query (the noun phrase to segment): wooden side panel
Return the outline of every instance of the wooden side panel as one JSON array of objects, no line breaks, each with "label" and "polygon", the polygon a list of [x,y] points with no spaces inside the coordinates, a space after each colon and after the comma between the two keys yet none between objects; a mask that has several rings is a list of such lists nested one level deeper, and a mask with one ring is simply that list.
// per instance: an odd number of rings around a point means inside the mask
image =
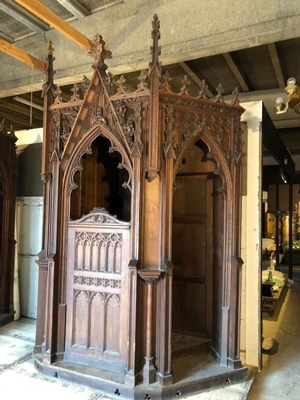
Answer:
[{"label": "wooden side panel", "polygon": [[103,293],[96,293],[92,296],[91,303],[90,328],[88,333],[89,337],[89,348],[99,349],[103,353],[104,345],[104,334],[103,330],[99,330],[99,326],[104,326],[104,322],[105,300]]},{"label": "wooden side panel", "polygon": [[106,315],[105,325],[106,329],[105,330],[105,351],[119,355],[120,351],[119,345],[120,329],[121,329],[120,322],[120,296],[116,294],[111,294],[107,299],[106,304],[105,317]]},{"label": "wooden side panel", "polygon": [[211,278],[212,268],[209,256],[210,250],[208,246],[210,242],[211,211],[212,209],[211,204],[208,200],[211,193],[206,174],[202,175],[187,175],[177,176],[177,184],[181,187],[174,196],[173,233],[173,250],[174,272],[173,297],[173,329],[187,334],[208,335],[211,333],[211,327],[210,316],[212,307],[210,294],[211,290]]},{"label": "wooden side panel", "polygon": [[87,292],[83,291],[78,291],[75,296],[73,307],[73,331],[72,346],[78,346],[87,347],[87,341],[88,321],[89,301],[88,297]]}]

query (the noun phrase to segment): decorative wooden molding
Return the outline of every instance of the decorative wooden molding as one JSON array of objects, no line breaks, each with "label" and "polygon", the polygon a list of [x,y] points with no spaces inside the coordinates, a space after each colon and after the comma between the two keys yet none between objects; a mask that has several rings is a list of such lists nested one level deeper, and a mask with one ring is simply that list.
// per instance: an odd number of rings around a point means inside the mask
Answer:
[{"label": "decorative wooden molding", "polygon": [[138,270],[138,273],[143,280],[144,280],[147,285],[152,285],[156,283],[159,279],[161,275],[162,271],[158,270],[143,269],[139,269],[141,270]]},{"label": "decorative wooden molding", "polygon": [[159,61],[160,49],[158,42],[160,38],[160,23],[156,14],[155,13],[152,23],[153,30],[152,31],[153,46],[151,47],[152,59],[151,63],[149,64],[150,72],[149,70],[150,88],[150,111],[149,134],[149,153],[146,170],[146,178],[148,182],[152,182],[158,175],[159,171],[159,164],[160,142],[158,133],[159,121],[158,123],[159,105],[159,88],[160,84],[159,80],[161,74],[160,70],[161,66]]}]

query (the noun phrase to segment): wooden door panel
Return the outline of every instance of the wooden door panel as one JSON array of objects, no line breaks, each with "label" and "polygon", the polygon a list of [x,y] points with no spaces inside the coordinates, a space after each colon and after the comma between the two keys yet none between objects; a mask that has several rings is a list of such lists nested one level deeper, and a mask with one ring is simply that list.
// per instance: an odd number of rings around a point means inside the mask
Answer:
[{"label": "wooden door panel", "polygon": [[174,194],[173,213],[175,217],[179,217],[206,218],[206,210],[207,184],[206,175],[183,175],[178,177],[177,177],[176,181],[178,185],[178,188]]},{"label": "wooden door panel", "polygon": [[178,176],[176,180],[179,190],[174,193],[173,221],[173,244],[172,257],[174,265],[173,290],[173,329],[182,333],[195,335],[210,335],[211,329],[211,314],[212,304],[211,293],[212,289],[211,240],[212,213],[211,190],[211,181],[207,180],[207,174],[194,174]]},{"label": "wooden door panel", "polygon": [[[78,221],[70,221],[69,232],[68,271],[67,284],[67,320],[65,361],[93,365],[100,368],[105,365],[106,369],[123,372],[126,359],[126,346],[128,329],[127,325],[128,299],[128,284],[129,242],[130,235],[129,224],[118,220],[108,214],[98,213],[96,212],[93,217],[87,216]],[[102,224],[105,219],[109,220],[108,225]],[[90,219],[90,223],[86,224],[86,219]]]},{"label": "wooden door panel", "polygon": [[173,329],[179,332],[187,334],[205,334],[205,285],[197,283],[189,282],[182,280],[174,280],[173,291],[173,300],[175,303],[177,312],[173,312]]},{"label": "wooden door panel", "polygon": [[[205,278],[206,254],[206,228],[205,224],[200,224],[185,222],[178,223],[174,222],[173,225],[173,237],[174,241],[177,245],[173,248],[174,275],[178,275],[194,277],[201,277]],[[195,252],[195,245],[197,250]]]}]

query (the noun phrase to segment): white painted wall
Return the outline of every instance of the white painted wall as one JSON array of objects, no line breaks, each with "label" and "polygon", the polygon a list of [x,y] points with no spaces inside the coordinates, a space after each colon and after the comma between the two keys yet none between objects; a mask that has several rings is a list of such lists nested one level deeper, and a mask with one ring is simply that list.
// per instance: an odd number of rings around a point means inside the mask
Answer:
[{"label": "white painted wall", "polygon": [[17,197],[16,202],[17,243],[18,255],[18,265],[20,312],[21,316],[32,318],[36,318],[37,314],[38,271],[38,265],[36,264],[37,254],[41,251],[43,204],[43,197],[39,197]]},{"label": "white painted wall", "polygon": [[43,138],[43,128],[35,128],[37,129],[26,130],[22,130],[15,132],[15,134],[18,138],[17,145],[29,145],[33,143],[41,143]]},{"label": "white painted wall", "polygon": [[[41,251],[42,239],[43,196],[35,196],[29,197],[16,197],[16,238],[17,244],[16,248],[15,275],[16,279],[15,292],[19,292],[19,297],[14,300],[20,303],[19,307],[20,311],[19,315],[31,318],[36,318],[37,312],[38,271],[38,265],[36,264],[37,254]],[[41,143],[43,135],[43,129],[34,129],[15,132],[18,138],[17,145],[29,145],[33,143]],[[17,303],[14,308],[18,308]]]},{"label": "white painted wall", "polygon": [[244,262],[242,277],[241,331],[241,358],[243,363],[261,368],[261,316],[260,303],[261,291],[261,267],[260,263],[261,247],[261,224],[262,194],[262,133],[261,128],[263,103],[260,101],[255,102],[249,102],[241,104],[245,111],[242,117],[242,121],[246,121],[248,127],[244,145],[245,157],[245,163],[243,181],[242,210],[242,250],[241,254]]}]

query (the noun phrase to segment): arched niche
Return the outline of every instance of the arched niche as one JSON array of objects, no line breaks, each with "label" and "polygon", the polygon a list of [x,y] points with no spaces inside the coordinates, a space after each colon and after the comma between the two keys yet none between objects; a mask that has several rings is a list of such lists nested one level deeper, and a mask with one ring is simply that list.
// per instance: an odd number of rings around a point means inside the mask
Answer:
[{"label": "arched niche", "polygon": [[173,200],[172,239],[172,258],[174,266],[173,276],[172,333],[172,352],[173,356],[192,353],[197,351],[203,354],[211,352],[217,359],[221,359],[222,347],[222,331],[227,329],[222,323],[222,304],[227,287],[226,274],[231,272],[224,269],[225,264],[224,257],[228,253],[231,240],[226,228],[226,221],[228,210],[226,187],[231,186],[230,176],[225,158],[207,132],[202,132],[186,145],[176,163]]},{"label": "arched niche", "polygon": [[212,333],[212,324],[213,302],[212,292],[213,282],[212,253],[213,247],[206,244],[212,243],[213,211],[212,197],[214,188],[214,172],[216,168],[215,162],[209,158],[209,148],[200,138],[188,146],[179,161],[175,181],[175,188],[173,198],[172,257],[174,265],[173,284],[173,305],[172,310],[173,332],[173,354],[182,353],[179,343],[179,337],[186,351],[195,351],[195,345],[209,351]]},{"label": "arched niche", "polygon": [[122,163],[122,155],[117,151],[111,151],[112,146],[110,140],[103,136],[99,135],[92,142],[89,149],[82,155],[79,161],[80,165],[74,172],[73,181],[73,189],[71,193],[70,204],[70,219],[75,220],[90,212],[94,208],[103,208],[108,211],[111,215],[115,215],[119,219],[125,221],[130,221],[131,199],[130,192],[126,184],[129,179],[129,173],[125,168],[121,167]]}]

